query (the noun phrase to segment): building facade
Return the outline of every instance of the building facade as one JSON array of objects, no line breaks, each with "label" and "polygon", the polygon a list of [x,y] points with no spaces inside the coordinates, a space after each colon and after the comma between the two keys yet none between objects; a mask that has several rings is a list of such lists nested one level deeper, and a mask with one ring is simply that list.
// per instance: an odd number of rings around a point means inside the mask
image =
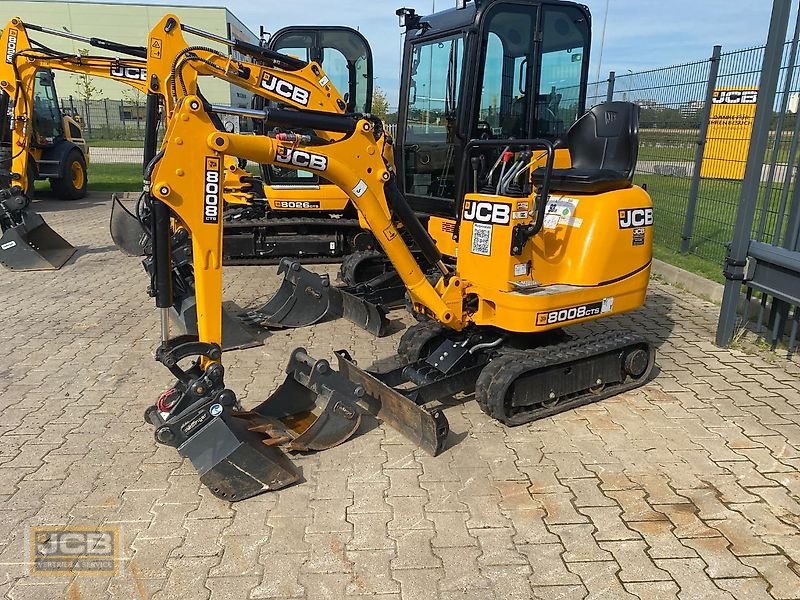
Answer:
[{"label": "building facade", "polygon": [[[13,17],[20,17],[23,21],[60,30],[64,28],[77,35],[102,38],[134,46],[145,46],[150,29],[167,13],[174,13],[184,23],[220,36],[258,44],[258,37],[224,7],[206,7],[139,4],[122,4],[110,2],[77,2],[49,0],[0,1],[0,29]],[[136,105],[144,103],[141,95],[127,86],[105,79],[97,79],[91,82],[96,91],[92,95],[92,101],[109,100],[121,107],[119,111],[123,120],[134,115]],[[251,95],[245,91],[218,79],[206,78],[201,80],[201,92],[211,102],[249,108]],[[107,52],[71,40],[37,32],[30,32],[31,37],[52,49],[73,54],[88,50],[91,55],[112,55]],[[76,102],[86,100],[80,90],[78,76],[66,73],[57,73],[55,81],[62,104],[69,105],[70,97]],[[227,54],[230,50],[223,45],[185,33],[188,42],[213,48]]]}]

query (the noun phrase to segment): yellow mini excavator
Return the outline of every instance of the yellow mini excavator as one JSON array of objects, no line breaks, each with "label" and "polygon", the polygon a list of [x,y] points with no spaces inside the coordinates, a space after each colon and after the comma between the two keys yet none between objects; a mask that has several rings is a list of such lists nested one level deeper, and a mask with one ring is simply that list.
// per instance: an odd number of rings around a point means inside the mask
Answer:
[{"label": "yellow mini excavator", "polygon": [[[644,190],[630,183],[638,150],[638,107],[628,103],[607,103],[593,108],[570,126],[559,153],[550,139],[514,137],[482,115],[558,114],[552,100],[539,102],[543,61],[527,55],[498,72],[491,61],[515,55],[497,38],[496,27],[516,31],[505,39],[514,45],[529,37],[535,49],[569,39],[571,51],[554,58],[554,69],[569,71],[576,49],[588,50],[589,24],[586,9],[571,2],[495,2],[465,4],[441,18],[468,19],[480,25],[436,41],[420,56],[417,72],[428,59],[431,78],[449,88],[441,115],[421,113],[421,133],[448,136],[454,91],[469,87],[489,94],[475,99],[469,114],[476,129],[487,133],[464,142],[456,155],[429,156],[445,165],[458,161],[463,179],[453,192],[458,214],[451,233],[454,264],[449,266],[408,202],[398,180],[392,143],[379,120],[367,115],[339,115],[310,110],[257,110],[209,104],[188,86],[170,116],[162,147],[150,164],[145,180],[153,212],[151,226],[156,304],[162,313],[161,345],[155,354],[177,380],[145,414],[158,442],[172,446],[191,460],[205,485],[218,497],[235,501],[297,482],[301,476],[283,451],[322,450],[352,437],[363,414],[373,414],[434,456],[444,448],[449,426],[436,401],[445,396],[472,391],[483,410],[506,425],[519,425],[640,386],[647,380],[654,362],[654,350],[645,337],[619,330],[575,339],[562,333],[563,328],[638,309],[645,301],[652,256],[653,204]],[[313,171],[345,191],[401,278],[420,323],[406,331],[397,350],[401,363],[390,370],[370,372],[357,367],[345,350],[337,351],[338,371],[299,348],[292,353],[285,382],[265,402],[244,411],[233,391],[225,387],[221,354],[222,212],[220,185],[225,156]],[[190,232],[198,308],[198,336],[170,337],[167,314],[171,303],[170,218]],[[219,117],[222,113],[251,118],[285,128],[282,136],[249,136],[224,131]],[[499,106],[490,88],[521,72],[517,109]],[[184,27],[175,16],[167,16],[149,34],[166,46]],[[298,73],[284,60],[262,51],[262,59],[270,60],[275,78]],[[439,273],[432,282],[412,254],[406,235]],[[424,104],[439,97],[433,89],[423,90],[421,77],[410,97]],[[318,79],[293,83],[316,98]],[[183,65],[180,76],[188,82],[203,63]],[[323,140],[299,132],[311,129],[332,134]]]}]

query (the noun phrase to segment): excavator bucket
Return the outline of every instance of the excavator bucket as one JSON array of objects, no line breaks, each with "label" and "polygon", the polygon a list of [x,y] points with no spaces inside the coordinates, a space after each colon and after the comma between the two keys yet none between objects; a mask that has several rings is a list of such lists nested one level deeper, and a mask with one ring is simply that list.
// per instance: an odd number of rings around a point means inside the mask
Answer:
[{"label": "excavator bucket", "polygon": [[332,370],[327,360],[314,361],[302,347],[293,352],[286,370],[287,378],[270,397],[252,410],[236,414],[236,417],[249,423],[248,431],[270,435],[270,444],[281,444],[294,451],[318,451],[333,447],[349,439],[358,429],[362,414],[355,402],[364,392]]},{"label": "excavator bucket", "polygon": [[27,212],[22,223],[5,230],[0,238],[0,264],[13,271],[59,270],[77,250],[48,226],[38,213]]},{"label": "excavator bucket", "polygon": [[388,330],[389,322],[382,307],[363,300],[345,290],[331,286],[329,276],[317,274],[306,269],[298,262],[283,258],[279,265],[278,274],[285,274],[279,290],[261,307],[243,314],[244,320],[270,328],[296,328],[308,326],[324,321],[344,317],[377,336],[385,335]]},{"label": "excavator bucket", "polygon": [[145,256],[144,237],[144,232],[138,218],[130,211],[125,207],[116,194],[112,194],[112,208],[110,222],[110,231],[111,237],[114,243],[120,251],[129,256]]},{"label": "excavator bucket", "polygon": [[283,258],[279,263],[278,274],[284,273],[284,278],[278,290],[262,307],[245,313],[244,319],[263,326],[273,328],[295,328],[308,326],[330,318],[338,318],[343,314],[339,296],[331,291],[330,279],[326,276],[321,276],[306,269],[298,262]]},{"label": "excavator bucket", "polygon": [[[256,347],[264,344],[240,320],[223,307],[222,312],[222,342],[221,346],[224,351],[229,351]],[[192,335],[198,335],[196,302],[195,295],[175,299],[175,303],[171,311],[171,315],[183,332]]]},{"label": "excavator bucket", "polygon": [[200,476],[201,481],[214,495],[223,500],[234,501],[242,500],[267,491],[274,491],[298,482],[301,478],[300,472],[280,448],[263,443],[264,437],[248,429],[247,423],[235,417],[227,419],[217,417],[178,447],[178,452],[190,460]]}]

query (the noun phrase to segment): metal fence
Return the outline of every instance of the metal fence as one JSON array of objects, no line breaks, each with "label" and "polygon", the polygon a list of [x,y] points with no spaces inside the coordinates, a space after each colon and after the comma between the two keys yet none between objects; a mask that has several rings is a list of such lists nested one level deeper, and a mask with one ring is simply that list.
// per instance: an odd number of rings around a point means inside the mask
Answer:
[{"label": "metal fence", "polygon": [[800,17],[798,13],[791,42],[785,43],[792,0],[774,0],[768,41],[761,55],[762,59],[752,77],[758,88],[758,100],[744,178],[741,184],[736,217],[724,269],[726,283],[717,331],[717,343],[724,346],[731,344],[738,334],[750,330],[764,336],[775,350],[784,340],[790,354],[797,348],[800,329],[800,186],[797,181],[797,157],[800,122],[797,118],[797,104],[800,97]]}]

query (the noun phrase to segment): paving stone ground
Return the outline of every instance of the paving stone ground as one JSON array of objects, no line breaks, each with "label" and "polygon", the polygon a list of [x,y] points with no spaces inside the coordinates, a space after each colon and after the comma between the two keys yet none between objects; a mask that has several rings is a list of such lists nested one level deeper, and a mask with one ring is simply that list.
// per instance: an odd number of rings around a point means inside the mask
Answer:
[{"label": "paving stone ground", "polygon": [[[297,458],[305,483],[233,505],[217,500],[201,486],[195,471],[171,449],[156,445],[141,413],[172,380],[152,358],[158,335],[157,318],[138,259],[120,256],[107,234],[108,201],[98,196],[75,203],[38,203],[48,222],[79,248],[78,257],[58,272],[0,273],[4,359],[0,365],[0,574],[0,593],[12,599],[83,598],[254,598],[504,599],[661,599],[800,598],[800,385],[798,364],[713,346],[715,306],[654,281],[644,310],[604,322],[605,327],[630,327],[648,334],[658,344],[658,375],[644,388],[523,427],[508,429],[487,418],[472,400],[447,406],[452,445],[436,459],[422,454],[392,430],[378,425],[336,449]],[[340,320],[310,329],[272,333],[263,347],[226,354],[227,382],[248,406],[261,402],[279,383],[290,350],[302,344],[315,356],[332,358],[332,350],[345,347],[364,364],[393,354],[400,334],[378,340]],[[31,525],[103,525],[120,526],[124,571],[119,577],[71,579],[28,575],[26,536]],[[226,268],[225,297],[247,307],[267,297],[279,282],[272,268]]]}]

